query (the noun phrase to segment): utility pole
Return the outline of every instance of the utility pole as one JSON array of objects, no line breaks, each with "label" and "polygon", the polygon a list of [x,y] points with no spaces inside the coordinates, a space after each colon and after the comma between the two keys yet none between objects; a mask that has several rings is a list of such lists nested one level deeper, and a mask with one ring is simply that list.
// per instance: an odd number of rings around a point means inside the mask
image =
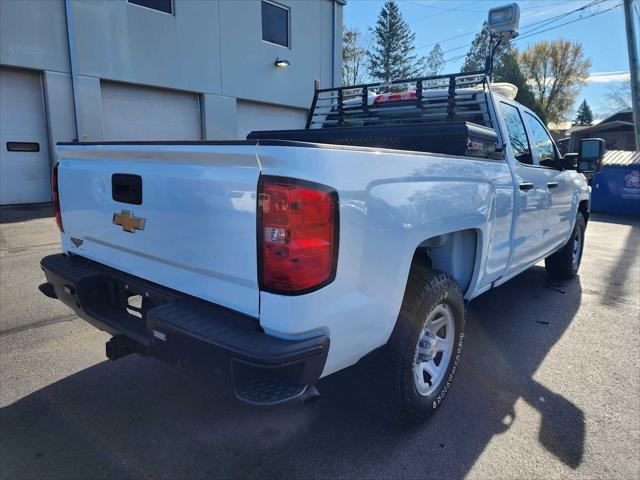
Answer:
[{"label": "utility pole", "polygon": [[640,150],[640,65],[638,57],[638,49],[639,49],[637,33],[635,27],[633,7],[634,0],[624,0],[624,8],[629,60],[631,81],[632,101],[632,105],[635,133],[636,151]]}]

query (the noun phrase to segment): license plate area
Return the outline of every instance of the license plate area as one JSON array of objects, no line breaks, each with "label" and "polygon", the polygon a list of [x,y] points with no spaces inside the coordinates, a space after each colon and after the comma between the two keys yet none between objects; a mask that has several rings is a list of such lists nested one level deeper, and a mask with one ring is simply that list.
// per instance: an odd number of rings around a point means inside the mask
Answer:
[{"label": "license plate area", "polygon": [[171,298],[145,286],[105,274],[103,280],[108,293],[102,302],[90,302],[86,305],[87,313],[110,325],[119,331],[128,335],[143,344],[148,343],[147,332],[147,314],[153,308],[171,301]]},{"label": "license plate area", "polygon": [[142,296],[137,294],[132,294],[131,292],[127,292],[127,304],[125,308],[129,315],[139,318],[146,318],[145,312],[146,313],[145,309],[143,309],[144,301]]},{"label": "license plate area", "polygon": [[117,281],[118,303],[122,309],[132,321],[146,320],[148,311],[152,308],[166,302],[166,300],[160,298],[144,287],[127,282]]}]

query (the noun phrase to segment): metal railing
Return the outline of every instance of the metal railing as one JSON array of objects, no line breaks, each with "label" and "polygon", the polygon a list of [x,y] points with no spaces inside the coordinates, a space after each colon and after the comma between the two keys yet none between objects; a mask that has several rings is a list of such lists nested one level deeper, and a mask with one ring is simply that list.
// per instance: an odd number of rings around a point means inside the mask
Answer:
[{"label": "metal railing", "polygon": [[[484,92],[490,88],[487,76],[484,71],[469,72],[407,79],[330,88],[316,89],[311,107],[307,118],[306,129],[319,128],[337,128],[345,126],[365,126],[444,122],[449,121],[470,121],[492,127],[487,96]],[[393,93],[406,94],[400,99],[394,102]],[[388,93],[389,101],[380,96]]]}]

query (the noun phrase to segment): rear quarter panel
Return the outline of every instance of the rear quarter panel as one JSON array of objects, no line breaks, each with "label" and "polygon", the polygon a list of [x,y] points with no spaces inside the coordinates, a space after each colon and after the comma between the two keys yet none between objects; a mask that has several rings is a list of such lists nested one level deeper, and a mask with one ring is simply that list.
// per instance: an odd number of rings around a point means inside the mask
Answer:
[{"label": "rear quarter panel", "polygon": [[298,178],[327,185],[338,190],[340,209],[340,243],[336,280],[316,292],[300,296],[286,296],[260,292],[260,319],[262,327],[271,334],[284,337],[312,336],[321,333],[330,334],[331,348],[323,376],[346,367],[388,340],[399,312],[414,252],[423,241],[437,235],[467,229],[475,230],[478,238],[473,279],[464,296],[468,298],[501,275],[509,254],[509,238],[513,209],[513,185],[509,168],[505,162],[365,149],[262,146],[257,150],[262,174]]}]

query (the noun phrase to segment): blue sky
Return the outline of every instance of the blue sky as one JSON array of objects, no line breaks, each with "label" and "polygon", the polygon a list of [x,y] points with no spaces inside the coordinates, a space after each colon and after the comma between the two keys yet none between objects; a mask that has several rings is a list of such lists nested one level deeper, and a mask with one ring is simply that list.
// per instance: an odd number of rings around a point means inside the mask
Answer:
[{"label": "blue sky", "polygon": [[[535,23],[529,30],[550,28],[583,17],[585,19],[545,32],[515,42],[520,49],[544,39],[548,40],[562,38],[582,43],[586,54],[592,61],[590,81],[580,92],[576,105],[586,98],[598,118],[607,109],[606,96],[610,85],[619,84],[620,80],[628,75],[629,70],[623,8],[619,6],[608,12],[585,18],[621,4],[623,0],[601,0],[595,5],[557,20],[541,28],[545,20],[564,14],[588,4],[594,0],[520,0],[521,16],[520,22],[521,36],[526,36],[527,25]],[[490,8],[508,3],[508,0],[398,0],[404,17],[416,35],[415,44],[420,55],[427,55],[435,43],[439,41],[445,52],[445,60],[466,54],[468,44],[479,30]],[[384,0],[349,0],[343,12],[345,25],[366,33],[369,26],[373,26]],[[454,60],[447,63],[444,73],[458,71],[463,63],[463,59]]]}]

